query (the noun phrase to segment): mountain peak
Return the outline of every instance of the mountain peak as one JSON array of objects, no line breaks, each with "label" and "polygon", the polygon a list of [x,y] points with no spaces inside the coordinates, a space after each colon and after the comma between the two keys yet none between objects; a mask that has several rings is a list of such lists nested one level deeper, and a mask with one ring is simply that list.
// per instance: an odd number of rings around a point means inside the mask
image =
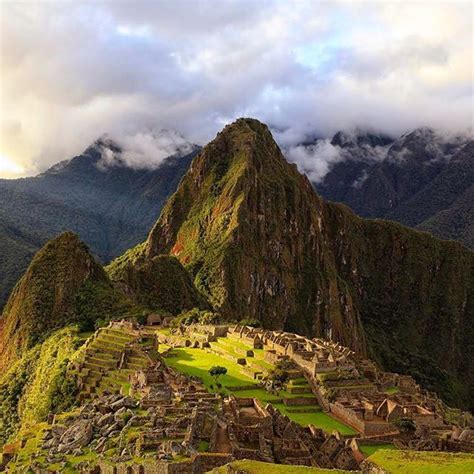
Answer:
[{"label": "mountain peak", "polygon": [[222,160],[220,153],[224,152],[228,154],[236,153],[241,155],[245,154],[247,159],[251,158],[256,159],[264,159],[270,157],[275,157],[275,153],[278,147],[274,139],[268,126],[257,120],[252,118],[240,118],[225,127],[222,131],[218,133],[215,139],[208,145],[204,149],[202,154],[208,159],[212,157]]},{"label": "mountain peak", "polygon": [[390,144],[394,141],[392,138],[385,134],[366,131],[358,129],[347,131],[338,131],[331,140],[331,145],[340,147],[341,148],[351,148],[364,146],[368,147],[385,146]]},{"label": "mountain peak", "polygon": [[77,323],[85,328],[93,325],[95,318],[104,316],[100,309],[104,303],[109,304],[120,299],[111,285],[103,269],[94,259],[85,244],[81,242],[77,235],[71,232],[64,232],[44,245],[35,256],[27,270],[14,289],[5,307],[0,325],[0,370],[11,362],[15,361],[22,353],[36,343],[41,341],[50,331],[72,323]]},{"label": "mountain peak", "polygon": [[64,160],[54,165],[44,172],[43,176],[88,174],[107,171],[115,171],[119,173],[125,169],[144,171],[153,171],[172,158],[181,158],[196,152],[199,146],[188,141],[178,132],[174,130],[161,129],[154,131],[142,131],[130,134],[112,136],[108,134],[104,134],[87,147],[82,153],[68,160]]},{"label": "mountain peak", "polygon": [[[325,202],[315,193],[307,179],[285,160],[266,126],[254,119],[240,119],[226,127],[194,160],[175,193],[168,201],[143,248],[142,259],[152,259],[161,254],[170,254],[176,257],[191,274],[198,291],[207,297],[213,308],[231,320],[258,319],[264,327],[332,338],[362,354],[375,353],[391,371],[410,353],[422,354],[414,363],[427,385],[445,392],[447,398],[466,401],[467,385],[457,391],[439,382],[442,373],[447,370],[453,388],[463,373],[464,357],[451,356],[454,338],[464,347],[469,337],[466,333],[466,294],[472,294],[471,276],[472,254],[456,244],[439,241],[428,235],[385,221],[364,221],[343,206]],[[431,344],[439,348],[437,355],[431,354],[432,366],[424,372]],[[444,329],[435,335],[423,321],[431,321]],[[443,298],[450,300],[450,324],[445,318]]]},{"label": "mountain peak", "polygon": [[[193,214],[199,205],[207,208],[202,210],[213,221],[225,219],[230,224],[225,226],[226,231],[219,237],[225,239],[238,226],[241,209],[249,205],[255,207],[257,197],[252,195],[260,190],[271,192],[272,186],[281,187],[281,183],[291,178],[293,187],[297,181],[303,183],[302,189],[311,189],[311,185],[305,176],[299,174],[296,165],[288,163],[283,156],[268,127],[255,119],[241,118],[227,126],[207,145],[195,159],[176,192],[167,203],[157,224],[152,230],[147,241],[147,254],[151,257],[170,251],[172,239],[176,237],[175,233],[189,214]],[[173,253],[180,254],[185,260],[178,244]],[[255,213],[263,210],[254,209]]]}]

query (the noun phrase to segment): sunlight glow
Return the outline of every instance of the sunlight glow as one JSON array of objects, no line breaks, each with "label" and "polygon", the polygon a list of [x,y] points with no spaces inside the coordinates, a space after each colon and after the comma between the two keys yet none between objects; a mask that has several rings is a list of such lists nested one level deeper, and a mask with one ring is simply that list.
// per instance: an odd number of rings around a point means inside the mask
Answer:
[{"label": "sunlight glow", "polygon": [[0,155],[0,177],[12,177],[21,175],[26,171],[23,167],[11,159],[3,155]]}]

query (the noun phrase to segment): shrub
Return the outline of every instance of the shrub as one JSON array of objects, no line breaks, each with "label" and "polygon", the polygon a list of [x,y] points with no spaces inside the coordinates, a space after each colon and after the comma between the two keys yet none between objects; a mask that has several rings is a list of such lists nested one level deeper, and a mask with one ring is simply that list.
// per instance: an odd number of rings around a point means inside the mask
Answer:
[{"label": "shrub", "polygon": [[412,419],[408,418],[401,418],[397,419],[393,422],[395,426],[397,426],[402,432],[406,432],[415,431],[416,427],[414,422]]},{"label": "shrub", "polygon": [[180,325],[185,325],[187,326],[193,324],[215,324],[220,320],[220,315],[211,311],[201,310],[197,307],[185,312],[174,318],[171,324],[174,328]]}]

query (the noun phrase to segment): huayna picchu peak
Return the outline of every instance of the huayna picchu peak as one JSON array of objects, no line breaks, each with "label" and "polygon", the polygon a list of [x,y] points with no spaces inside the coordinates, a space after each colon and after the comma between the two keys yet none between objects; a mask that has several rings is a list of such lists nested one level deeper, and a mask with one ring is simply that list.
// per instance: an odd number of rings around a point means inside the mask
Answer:
[{"label": "huayna picchu peak", "polygon": [[75,234],[66,231],[40,249],[10,297],[0,323],[0,444],[4,444],[0,466],[10,471],[111,473],[120,472],[191,474],[230,472],[283,472],[290,464],[295,473],[319,473],[321,468],[358,472],[390,472],[390,463],[407,464],[416,472],[419,463],[431,466],[448,462],[462,469],[474,467],[474,419],[468,411],[473,409],[474,358],[473,341],[474,254],[459,243],[444,241],[394,222],[359,218],[345,205],[328,202],[318,195],[309,179],[285,159],[267,126],[255,119],[241,118],[226,127],[195,156],[173,195],[169,197],[147,239],[102,268]]},{"label": "huayna picchu peak", "polygon": [[308,179],[284,158],[266,126],[254,119],[240,119],[224,129],[194,160],[175,193],[168,201],[141,251],[148,259],[166,253],[176,256],[192,275],[197,289],[206,296],[214,308],[231,319],[257,319],[266,327],[293,331],[311,336],[331,337],[362,354],[370,354],[390,370],[403,369],[456,404],[472,407],[473,359],[473,254],[458,243],[440,241],[426,233],[409,229],[393,222],[360,219],[345,206],[326,202],[315,193]]}]

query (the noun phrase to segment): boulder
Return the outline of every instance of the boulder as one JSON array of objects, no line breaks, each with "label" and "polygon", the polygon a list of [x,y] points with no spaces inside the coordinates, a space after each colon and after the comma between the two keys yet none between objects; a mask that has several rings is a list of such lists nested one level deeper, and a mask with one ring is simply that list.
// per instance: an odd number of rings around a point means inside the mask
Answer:
[{"label": "boulder", "polygon": [[96,426],[101,427],[107,426],[113,424],[114,420],[114,414],[110,413],[109,413],[102,415],[96,423]]},{"label": "boulder", "polygon": [[93,427],[91,421],[87,420],[78,420],[69,427],[63,434],[60,439],[60,444],[58,448],[58,452],[70,452],[78,448],[81,448],[88,445],[92,437],[93,431]]}]

